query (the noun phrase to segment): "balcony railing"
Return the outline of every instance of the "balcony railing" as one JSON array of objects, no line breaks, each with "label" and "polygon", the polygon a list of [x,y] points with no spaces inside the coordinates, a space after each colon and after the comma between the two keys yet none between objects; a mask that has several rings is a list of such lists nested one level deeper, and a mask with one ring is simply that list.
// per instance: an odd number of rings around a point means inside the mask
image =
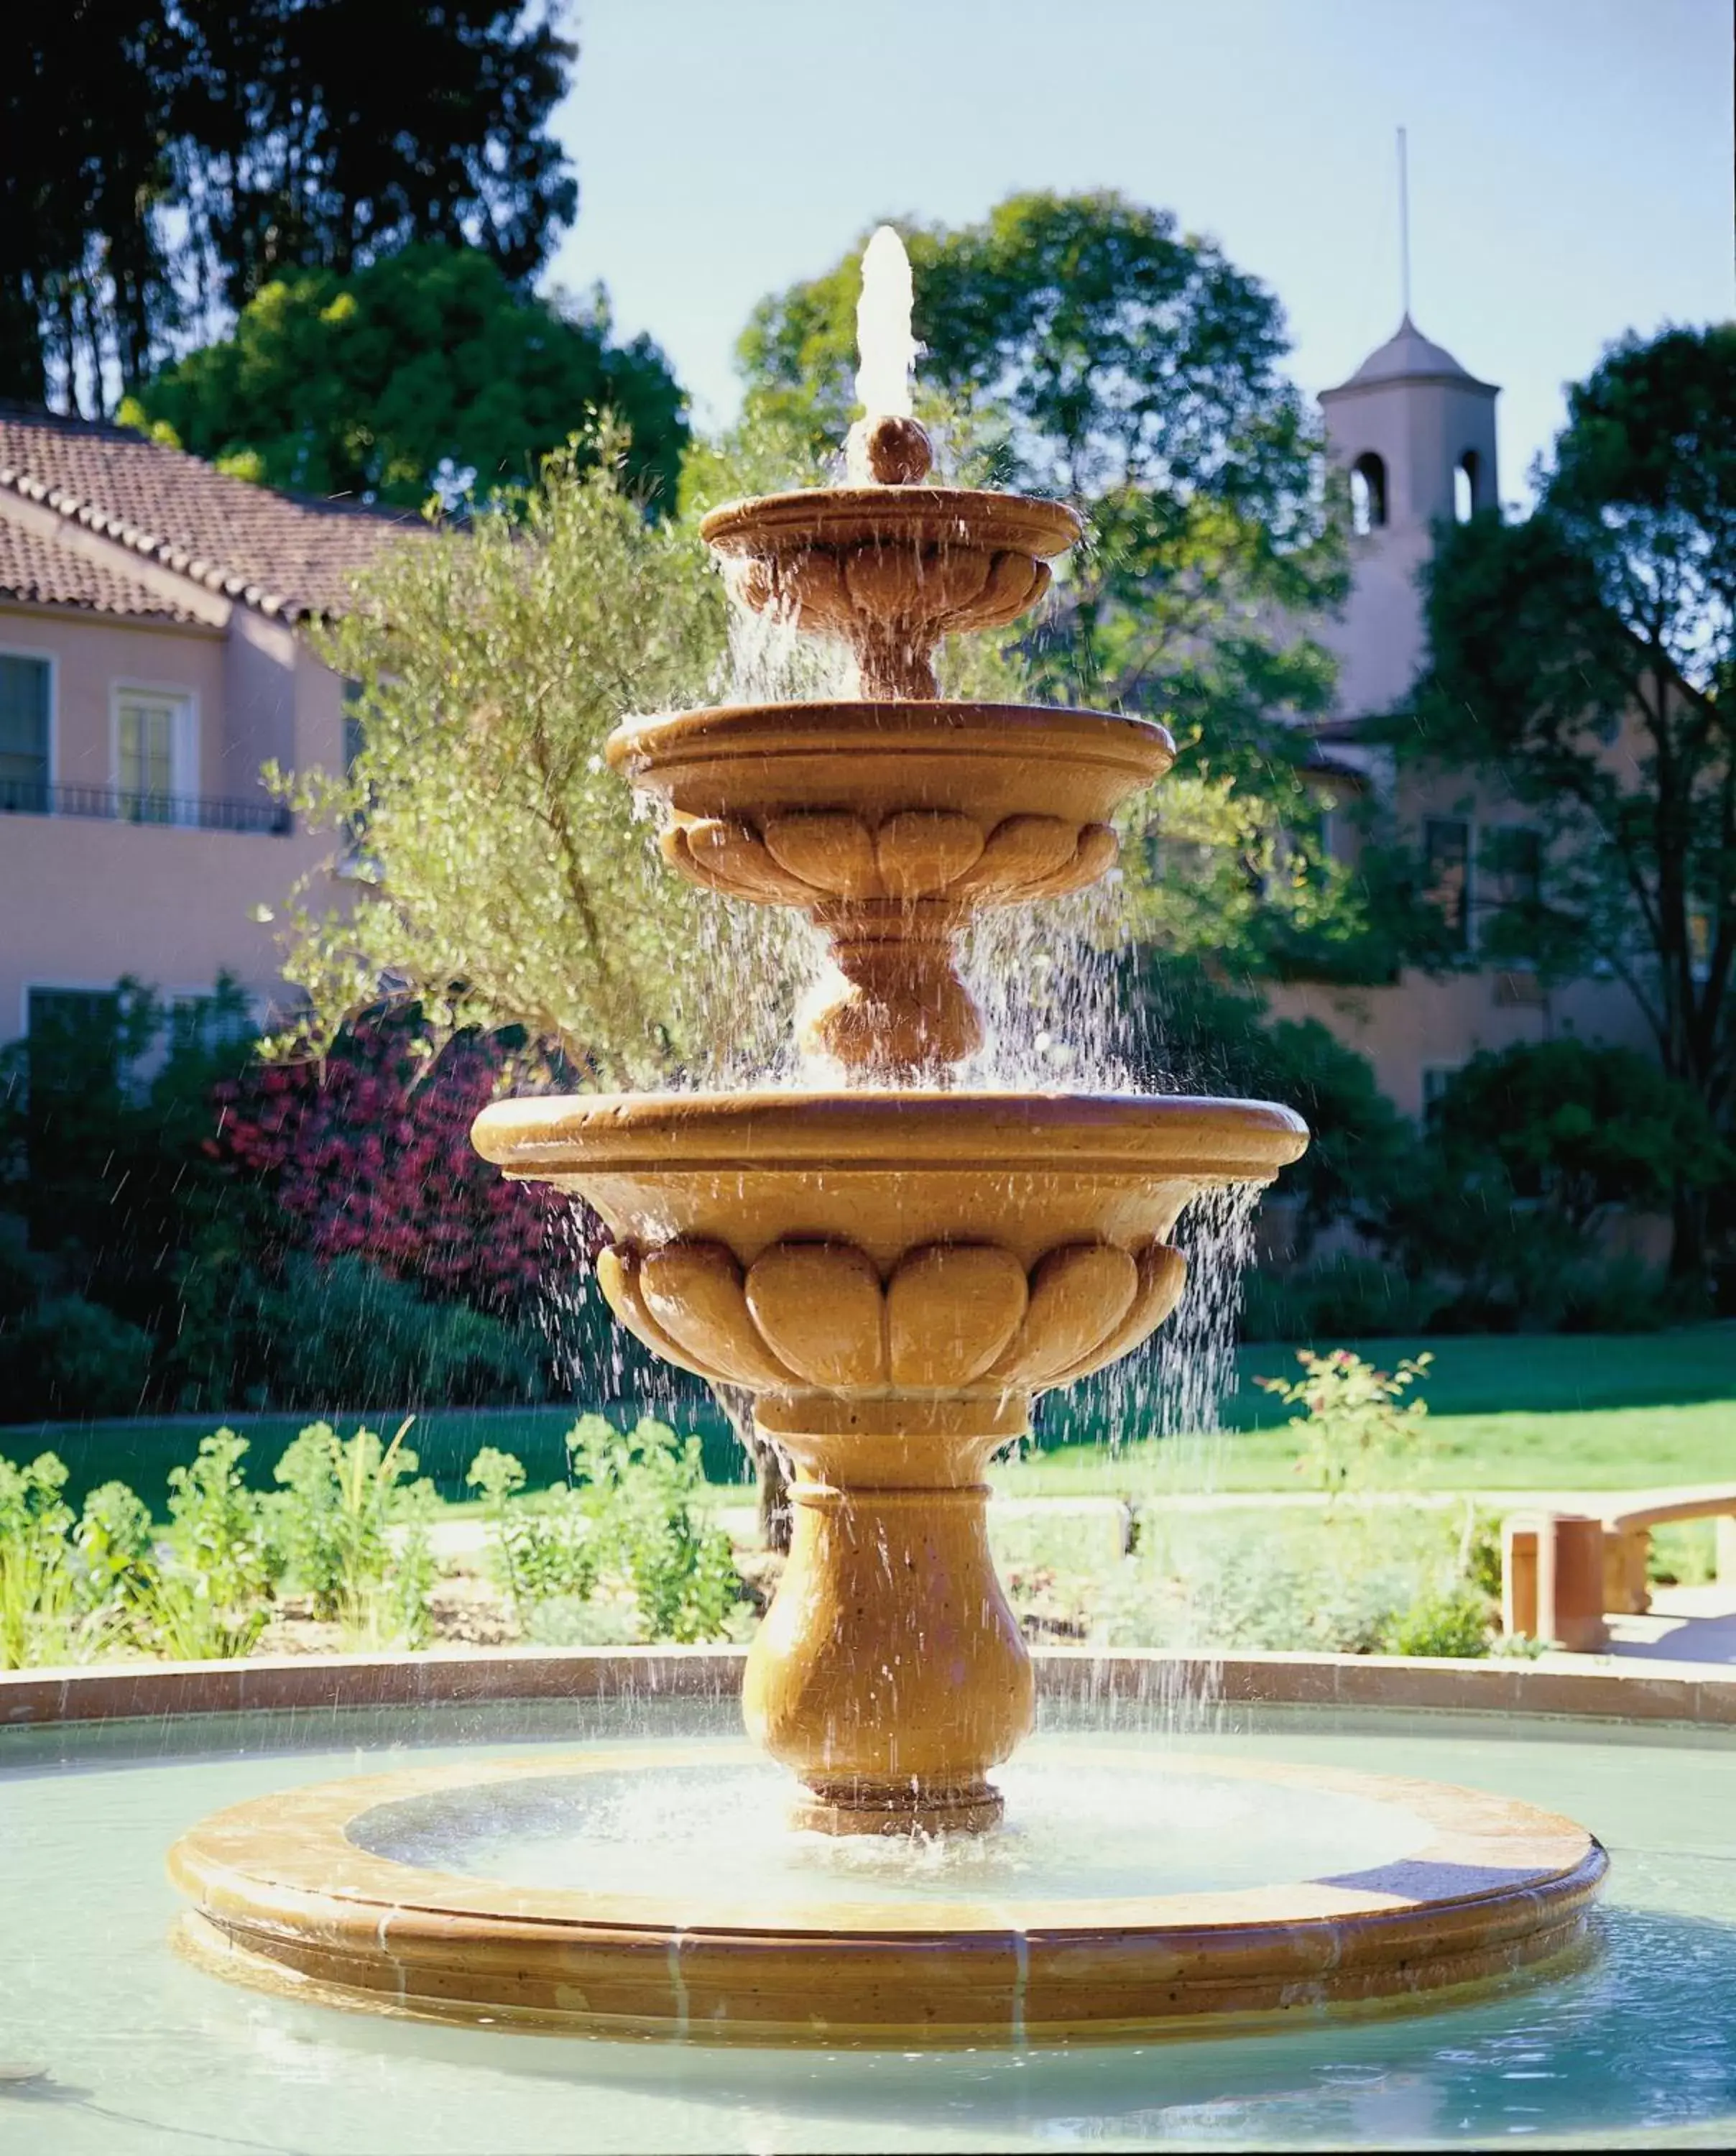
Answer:
[{"label": "balcony railing", "polygon": [[210,830],[287,836],[292,829],[292,816],[287,805],[268,801],[139,793],[113,788],[58,784],[32,779],[0,778],[0,814],[66,817]]}]

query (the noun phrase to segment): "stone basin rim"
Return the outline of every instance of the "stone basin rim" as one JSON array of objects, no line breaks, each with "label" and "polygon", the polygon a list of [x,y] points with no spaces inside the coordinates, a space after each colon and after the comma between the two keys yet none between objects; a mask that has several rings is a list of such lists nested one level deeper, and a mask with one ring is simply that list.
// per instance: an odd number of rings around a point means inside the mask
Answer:
[{"label": "stone basin rim", "polygon": [[636,776],[643,765],[677,754],[788,755],[861,752],[871,743],[919,749],[926,755],[1066,757],[1129,766],[1150,779],[1163,775],[1175,754],[1174,739],[1161,723],[1145,717],[1065,706],[1016,705],[943,697],[930,701],[837,698],[724,705],[634,716],[617,726],[605,745],[611,767]]},{"label": "stone basin rim", "polygon": [[786,555],[837,545],[953,543],[969,548],[1021,551],[1039,559],[1053,558],[1077,544],[1083,534],[1083,520],[1064,503],[1047,497],[1016,495],[989,490],[919,485],[897,486],[873,484],[798,489],[722,504],[701,519],[700,536],[714,551],[736,557]]},{"label": "stone basin rim", "polygon": [[1156,1178],[1198,1176],[1216,1180],[1268,1180],[1305,1151],[1309,1133],[1303,1118],[1280,1103],[1205,1096],[860,1090],[820,1092],[643,1093],[533,1096],[494,1102],[479,1115],[472,1139],[481,1156],[512,1173],[552,1167],[566,1159],[589,1169],[657,1168],[661,1170],[897,1175],[962,1169],[986,1175],[1045,1173]]}]

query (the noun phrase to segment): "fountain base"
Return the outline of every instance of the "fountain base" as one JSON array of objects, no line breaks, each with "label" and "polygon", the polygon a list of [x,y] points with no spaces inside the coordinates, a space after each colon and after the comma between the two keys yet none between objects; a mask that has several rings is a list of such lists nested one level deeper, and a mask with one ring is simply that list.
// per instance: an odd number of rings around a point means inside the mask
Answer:
[{"label": "fountain base", "polygon": [[810,1778],[787,1815],[793,1830],[831,1835],[922,1835],[982,1832],[1000,1824],[1005,1814],[1005,1799],[986,1779],[950,1788],[918,1784],[912,1787],[889,1787],[850,1782],[832,1784]]},{"label": "fountain base", "polygon": [[181,1928],[182,1948],[216,1974],[304,1999],[387,2015],[581,2035],[896,2049],[1155,2038],[1241,2017],[1436,2001],[1443,1993],[1554,1961],[1579,1949],[1606,1858],[1583,1828],[1523,1804],[1439,1784],[1298,1766],[1143,1753],[1108,1743],[1033,1746],[1032,1761],[1008,1769],[1008,1822],[1001,1832],[885,1840],[790,1833],[776,1818],[776,1773],[739,1745],[637,1746],[486,1765],[475,1762],[317,1785],[243,1804],[203,1822],[172,1851],[171,1875],[197,1905]]}]

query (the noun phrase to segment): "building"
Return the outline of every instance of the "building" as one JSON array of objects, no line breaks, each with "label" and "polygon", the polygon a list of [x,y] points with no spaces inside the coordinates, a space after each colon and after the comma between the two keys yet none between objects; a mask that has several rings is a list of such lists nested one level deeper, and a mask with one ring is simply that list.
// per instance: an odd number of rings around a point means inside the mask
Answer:
[{"label": "building", "polygon": [[261,767],[341,768],[346,752],[343,686],[311,648],[308,624],[345,605],[349,578],[404,532],[403,520],[347,503],[301,501],[226,475],[194,458],[120,428],[0,408],[0,1043],[26,1033],[49,999],[106,991],[128,974],[173,997],[207,993],[221,972],[238,980],[263,1017],[281,992],[274,916],[301,879],[312,875],[315,902],[331,839],[305,832],[260,783]]},{"label": "building", "polygon": [[[1510,830],[1503,874],[1523,873],[1527,835],[1521,807],[1457,773],[1419,780],[1359,738],[1365,721],[1402,708],[1426,654],[1419,574],[1429,556],[1436,526],[1498,502],[1494,386],[1476,379],[1447,351],[1422,336],[1406,315],[1398,331],[1341,384],[1320,396],[1329,449],[1350,475],[1354,525],[1352,589],[1342,616],[1324,634],[1340,664],[1338,712],[1319,732],[1326,786],[1344,798],[1375,789],[1389,802],[1399,826],[1419,840],[1433,891],[1473,961],[1481,916],[1501,893],[1486,887],[1485,841],[1492,829]],[[1392,984],[1359,988],[1293,982],[1268,991],[1276,1015],[1317,1019],[1372,1061],[1380,1088],[1406,1113],[1420,1118],[1444,1080],[1475,1054],[1564,1034],[1652,1050],[1652,1039],[1633,997],[1614,979],[1589,979],[1551,989],[1531,973],[1474,967],[1439,977],[1406,969]],[[1334,825],[1354,845],[1348,818]]]}]

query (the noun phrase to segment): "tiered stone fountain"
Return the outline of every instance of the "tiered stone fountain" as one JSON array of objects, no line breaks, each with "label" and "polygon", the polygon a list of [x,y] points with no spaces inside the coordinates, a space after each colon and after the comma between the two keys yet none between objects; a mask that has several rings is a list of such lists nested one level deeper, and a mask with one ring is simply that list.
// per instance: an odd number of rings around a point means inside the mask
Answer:
[{"label": "tiered stone fountain", "polygon": [[[908,413],[887,412],[857,430],[863,483],[760,498],[714,512],[703,528],[751,604],[853,646],[863,693],[851,701],[741,706],[628,722],[611,742],[611,762],[664,810],[663,853],[673,870],[740,899],[802,908],[827,937],[842,986],[809,1020],[809,1042],[849,1080],[832,1091],[526,1098],[485,1111],[474,1142],[506,1172],[583,1195],[611,1230],[599,1276],[619,1320],[658,1355],[706,1378],[750,1389],[760,1432],[794,1461],[794,1542],[786,1573],[747,1660],[744,1705],[750,1734],[796,1777],[792,1825],[830,1835],[921,1835],[994,1829],[1004,1806],[990,1775],[1032,1726],[1032,1668],[995,1573],[985,1532],[987,1460],[1028,1428],[1032,1398],[1128,1355],[1175,1306],[1186,1269],[1168,1238],[1188,1201],[1215,1186],[1267,1182],[1305,1148],[1306,1128],[1288,1108],[1254,1101],[958,1089],[950,1073],[981,1041],[981,1020],[955,966],[954,941],[973,913],[1081,889],[1114,865],[1115,810],[1170,764],[1169,736],[1143,718],[943,699],[931,664],[942,635],[1007,625],[1037,601],[1080,525],[1062,504],[929,485],[929,444]],[[1571,1823],[1457,1792],[1280,1772],[1285,1805],[1402,1792],[1406,1860],[1240,1892],[985,1905],[744,1907],[723,1887],[710,1902],[487,1887],[387,1858],[369,1821],[458,1789],[500,1803],[502,1777],[450,1768],[318,1790],[220,1817],[180,1845],[174,1868],[200,1902],[199,1949],[233,1975],[287,1970],[348,2002],[453,2016],[780,2040],[950,2041],[1145,2030],[1179,2015],[1406,1993],[1506,1969],[1571,1945],[1602,1867],[1601,1851]]]}]

